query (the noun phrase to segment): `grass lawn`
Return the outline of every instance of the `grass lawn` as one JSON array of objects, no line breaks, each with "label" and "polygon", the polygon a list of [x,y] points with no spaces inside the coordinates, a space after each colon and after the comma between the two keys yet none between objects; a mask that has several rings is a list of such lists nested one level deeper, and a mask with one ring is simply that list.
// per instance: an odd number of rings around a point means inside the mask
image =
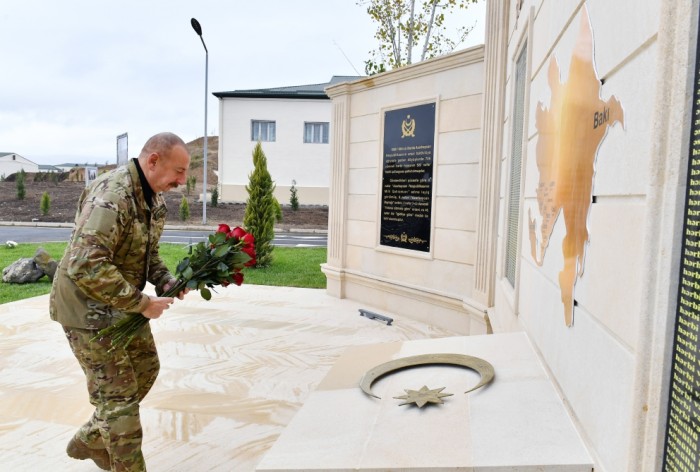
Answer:
[{"label": "grass lawn", "polygon": [[[273,262],[270,267],[257,269],[249,268],[243,271],[246,284],[298,287],[303,288],[326,288],[326,276],[321,272],[320,265],[326,261],[326,248],[297,248],[275,247],[273,254]],[[23,243],[12,249],[5,246],[0,246],[0,267],[4,268],[21,258],[33,257],[38,247],[43,247],[54,259],[59,260],[65,251],[66,243]],[[0,282],[0,304],[46,294],[50,292],[51,284],[47,277],[42,277],[38,282],[27,284],[11,284]],[[160,245],[160,255],[173,274],[179,261],[188,255],[185,246],[165,243]]]}]

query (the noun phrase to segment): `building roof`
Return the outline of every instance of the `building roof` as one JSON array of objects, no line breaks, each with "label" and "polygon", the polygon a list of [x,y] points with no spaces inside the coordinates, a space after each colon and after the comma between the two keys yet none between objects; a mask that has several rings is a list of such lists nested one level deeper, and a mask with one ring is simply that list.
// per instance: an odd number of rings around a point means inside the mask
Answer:
[{"label": "building roof", "polygon": [[212,94],[219,98],[288,98],[311,99],[329,99],[325,92],[325,88],[343,82],[348,82],[363,78],[362,76],[333,76],[329,82],[324,83],[270,88],[239,90],[223,92],[216,92]]},{"label": "building roof", "polygon": [[72,162],[59,164],[55,164],[53,165],[60,168],[69,167],[101,167],[101,165],[97,164],[97,160],[93,163],[88,163],[86,162],[82,163],[78,163]]},{"label": "building roof", "polygon": [[0,159],[4,162],[6,162],[10,160],[10,156],[15,156],[11,159],[14,160],[20,160],[26,163],[37,165],[35,163],[29,159],[15,152],[0,152]]}]

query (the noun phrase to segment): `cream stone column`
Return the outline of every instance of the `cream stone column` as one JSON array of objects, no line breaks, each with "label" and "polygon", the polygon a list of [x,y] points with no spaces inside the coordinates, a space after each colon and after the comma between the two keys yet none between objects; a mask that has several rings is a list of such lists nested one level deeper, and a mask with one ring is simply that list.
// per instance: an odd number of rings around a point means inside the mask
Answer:
[{"label": "cream stone column", "polygon": [[508,2],[498,1],[489,1],[486,5],[484,102],[482,128],[482,151],[479,201],[478,205],[475,274],[473,299],[487,308],[494,305],[494,281],[497,246],[497,222],[504,111],[507,45],[508,23]]},{"label": "cream stone column", "polygon": [[655,123],[649,141],[651,158],[645,235],[644,286],[640,317],[633,392],[634,397],[631,426],[628,471],[661,470],[665,435],[672,348],[679,280],[681,243],[679,236],[683,231],[683,213],[685,201],[693,91],[699,4],[698,0],[668,0],[661,3],[659,14],[657,80],[654,110],[650,115]]},{"label": "cream stone column", "polygon": [[347,175],[350,128],[350,87],[346,83],[325,89],[332,102],[332,119],[331,123],[332,133],[331,159],[329,189],[329,216],[327,246],[327,262],[322,265],[322,270],[327,278],[327,292],[331,295],[341,298],[345,298],[344,287],[346,241],[346,233],[345,229],[347,206]]}]

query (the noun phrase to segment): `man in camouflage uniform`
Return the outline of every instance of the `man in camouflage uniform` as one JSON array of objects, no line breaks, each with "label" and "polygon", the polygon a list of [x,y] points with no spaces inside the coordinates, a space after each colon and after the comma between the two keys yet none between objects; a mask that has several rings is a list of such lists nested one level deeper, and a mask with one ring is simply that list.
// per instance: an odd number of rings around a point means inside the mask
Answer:
[{"label": "man in camouflage uniform", "polygon": [[107,327],[129,314],[140,314],[152,319],[159,317],[173,302],[173,298],[148,295],[142,292],[147,281],[153,283],[159,296],[175,281],[159,256],[159,241],[165,223],[166,207],[162,193],[185,183],[190,160],[186,145],[179,137],[171,133],[160,133],[149,139],[137,159],[97,178],[81,195],[75,219],[75,229],[55,275],[50,300],[51,318],[62,324],[69,343],[85,374],[91,402],[96,409],[89,421],[81,427],[68,444],[68,456],[78,459],[91,459],[102,469],[116,471],[146,471],[145,462],[141,451],[142,431],[139,416],[139,404],[153,385],[159,370],[159,360],[149,324],[143,328],[126,349],[118,348],[110,352],[111,341],[109,337],[91,341],[99,329]]}]

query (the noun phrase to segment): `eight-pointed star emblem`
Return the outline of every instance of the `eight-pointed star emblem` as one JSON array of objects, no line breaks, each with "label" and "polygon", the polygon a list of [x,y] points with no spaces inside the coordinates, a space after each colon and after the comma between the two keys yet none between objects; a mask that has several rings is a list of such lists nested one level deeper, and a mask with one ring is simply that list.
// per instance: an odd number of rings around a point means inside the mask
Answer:
[{"label": "eight-pointed star emblem", "polygon": [[424,385],[420,390],[403,389],[407,394],[395,397],[393,398],[405,400],[404,402],[399,404],[399,406],[414,403],[421,409],[425,404],[430,403],[442,404],[443,402],[442,398],[448,396],[454,395],[450,393],[441,393],[446,387],[442,387],[437,389],[428,389],[428,387]]}]

